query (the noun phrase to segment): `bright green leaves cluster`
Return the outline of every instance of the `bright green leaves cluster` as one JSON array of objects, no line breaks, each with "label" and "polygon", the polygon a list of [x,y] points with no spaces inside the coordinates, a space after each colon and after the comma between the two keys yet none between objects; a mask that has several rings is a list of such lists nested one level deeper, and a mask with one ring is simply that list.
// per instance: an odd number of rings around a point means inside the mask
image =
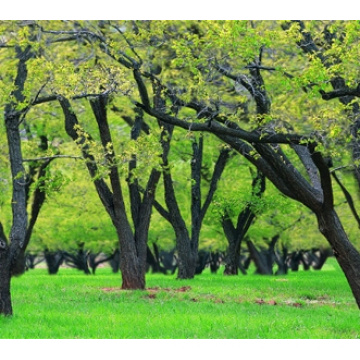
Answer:
[{"label": "bright green leaves cluster", "polygon": [[62,159],[52,163],[52,167],[50,171],[50,178],[47,179],[46,186],[52,186],[52,183],[56,184],[56,178],[61,186],[57,192],[51,192],[48,199],[44,205],[37,223],[32,240],[30,249],[42,251],[45,247],[51,250],[55,250],[59,249],[75,251],[78,249],[78,244],[82,242],[86,242],[86,249],[96,252],[98,251],[111,252],[117,247],[116,234],[109,217],[103,209],[82,161],[67,159],[69,160]]}]

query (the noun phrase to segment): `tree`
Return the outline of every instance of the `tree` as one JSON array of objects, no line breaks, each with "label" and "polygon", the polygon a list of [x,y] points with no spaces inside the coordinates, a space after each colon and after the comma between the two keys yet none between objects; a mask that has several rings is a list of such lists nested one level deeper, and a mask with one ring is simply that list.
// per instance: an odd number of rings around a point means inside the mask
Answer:
[{"label": "tree", "polygon": [[204,165],[203,159],[204,145],[204,139],[201,135],[197,140],[195,136],[191,141],[192,149],[192,154],[190,162],[191,196],[190,215],[191,213],[191,231],[189,231],[184,218],[181,214],[179,203],[176,197],[171,169],[171,165],[168,160],[169,147],[173,131],[173,126],[166,126],[168,136],[167,141],[163,143],[164,150],[163,154],[163,164],[164,194],[167,210],[157,201],[154,202],[154,206],[165,219],[170,222],[174,230],[176,237],[176,243],[178,258],[178,279],[190,279],[194,277],[198,258],[199,241],[201,228],[207,211],[212,201],[219,180],[226,165],[229,155],[229,149],[225,148],[221,149],[214,166],[213,171],[208,180],[209,184],[205,198],[202,198],[202,172]]},{"label": "tree", "polygon": [[21,109],[24,98],[24,87],[27,77],[27,61],[34,56],[31,46],[16,46],[15,50],[17,62],[17,70],[14,80],[14,88],[11,92],[4,110],[4,116],[8,147],[12,181],[12,224],[9,239],[5,235],[2,224],[0,222],[0,314],[7,315],[12,315],[12,309],[10,289],[12,270],[16,262],[24,247],[27,228],[26,191],[25,187],[26,181],[25,170],[23,164],[20,131],[19,127],[24,114]]},{"label": "tree", "polygon": [[[103,176],[99,176],[99,169],[95,159],[91,152],[90,145],[93,138],[81,128],[74,111],[66,98],[59,96],[59,102],[64,114],[66,132],[79,146],[86,163],[89,173],[92,178],[101,202],[108,213],[116,230],[120,247],[120,264],[122,279],[122,289],[145,289],[145,282],[147,243],[147,239],[153,199],[155,195],[155,190],[160,177],[160,172],[154,168],[151,172],[142,200],[141,200],[139,185],[129,180],[131,207],[131,213],[134,225],[134,230],[132,230],[125,208],[125,204],[116,157],[107,116],[106,106],[108,101],[108,95],[103,95],[90,100],[91,107],[98,125],[99,134],[104,153],[104,159],[109,169],[108,173],[111,190],[104,180]],[[131,136],[136,140],[142,125],[142,118],[137,116]],[[131,171],[136,168],[136,155],[129,163],[129,178],[131,175]]]},{"label": "tree", "polygon": [[[218,71],[222,74],[247,90],[254,98],[256,105],[256,122],[251,130],[246,130],[225,114],[221,114],[209,105],[203,108],[203,113],[207,119],[203,121],[191,121],[159,112],[147,103],[138,103],[139,107],[149,114],[165,122],[194,131],[202,131],[211,132],[245,157],[275,185],[283,194],[301,203],[313,211],[317,219],[319,229],[329,243],[348,281],[358,305],[360,306],[360,254],[349,240],[334,207],[334,196],[329,168],[321,147],[322,138],[294,133],[290,127],[279,129],[280,123],[266,117],[269,112],[270,99],[265,91],[264,79],[260,75],[262,70],[269,70],[269,67],[263,65],[263,48],[261,48],[257,61],[246,64],[255,82],[244,75],[232,73],[235,57],[227,57],[227,67],[214,63]],[[244,23],[237,24],[233,22],[228,27],[226,23],[221,25],[233,35],[235,31],[246,39],[249,37],[249,47],[255,44],[257,48],[259,42],[269,40],[262,38]],[[297,162],[289,157],[282,148],[284,144],[288,145],[301,162]],[[194,108],[192,103],[179,99],[177,105],[189,108]],[[229,41],[226,31],[224,37],[219,40],[223,43]],[[214,38],[209,38],[209,42],[217,43]],[[251,57],[245,56],[247,63]],[[290,78],[287,74],[283,73],[285,77]],[[250,56],[254,57],[255,53]]]}]

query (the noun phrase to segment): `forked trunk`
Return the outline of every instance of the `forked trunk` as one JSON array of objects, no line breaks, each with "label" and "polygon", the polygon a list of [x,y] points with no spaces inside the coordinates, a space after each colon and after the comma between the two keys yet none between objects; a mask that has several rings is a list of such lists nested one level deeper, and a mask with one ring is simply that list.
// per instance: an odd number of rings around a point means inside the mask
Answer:
[{"label": "forked trunk", "polygon": [[358,306],[360,309],[360,254],[350,242],[342,226],[337,214],[333,209],[329,211],[323,211],[316,214],[317,216],[319,229],[331,245],[334,254],[347,279]]},{"label": "forked trunk", "polygon": [[145,279],[145,270],[141,265],[136,257],[134,257],[133,253],[128,253],[121,251],[120,269],[122,276],[122,289],[127,290],[144,290],[146,282]]}]

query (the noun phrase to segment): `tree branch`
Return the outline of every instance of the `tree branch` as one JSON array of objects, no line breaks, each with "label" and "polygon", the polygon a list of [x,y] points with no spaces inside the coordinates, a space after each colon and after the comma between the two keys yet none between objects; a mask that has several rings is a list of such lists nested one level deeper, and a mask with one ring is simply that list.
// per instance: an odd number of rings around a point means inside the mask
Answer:
[{"label": "tree branch", "polygon": [[325,100],[329,100],[346,96],[351,96],[360,97],[360,83],[356,88],[352,89],[346,87],[333,90],[334,91],[326,92],[320,89],[320,94],[322,95],[322,99]]},{"label": "tree branch", "polygon": [[337,183],[340,187],[343,192],[344,195],[350,208],[353,215],[358,224],[359,229],[360,227],[360,218],[357,212],[351,195],[346,188],[339,179],[334,170],[333,172],[332,170],[331,174]]},{"label": "tree branch", "polygon": [[201,209],[201,213],[200,217],[202,221],[206,214],[207,210],[210,205],[218,184],[220,178],[225,168],[227,162],[230,156],[231,150],[226,148],[221,150],[213,171],[213,172],[209,188],[206,198],[203,205]]},{"label": "tree branch", "polygon": [[249,132],[238,127],[234,129],[222,125],[218,122],[213,120],[211,124],[196,122],[189,122],[158,111],[150,107],[147,107],[140,103],[136,102],[136,106],[140,107],[147,113],[167,123],[192,131],[204,131],[213,133],[219,135],[229,136],[242,139],[251,143],[274,143],[293,144],[291,143],[302,145],[305,139],[313,141],[315,140],[295,134],[280,134],[272,132],[262,132],[257,131]]},{"label": "tree branch", "polygon": [[313,150],[313,151],[310,150],[313,161],[319,170],[322,190],[323,190],[323,201],[322,205],[325,210],[333,209],[334,205],[333,191],[332,186],[330,173],[329,168],[323,157],[321,153]]},{"label": "tree branch", "polygon": [[46,161],[58,158],[65,158],[76,159],[80,159],[84,160],[84,157],[79,156],[67,155],[54,155],[52,156],[46,156],[34,158],[27,159],[23,159],[23,162],[29,162],[42,161]]}]

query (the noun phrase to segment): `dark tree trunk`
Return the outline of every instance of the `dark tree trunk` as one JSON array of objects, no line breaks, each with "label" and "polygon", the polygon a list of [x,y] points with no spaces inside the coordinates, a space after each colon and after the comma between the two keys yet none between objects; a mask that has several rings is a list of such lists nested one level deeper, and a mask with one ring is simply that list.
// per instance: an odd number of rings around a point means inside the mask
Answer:
[{"label": "dark tree trunk", "polygon": [[242,238],[241,240],[237,235],[237,232],[231,220],[226,213],[222,218],[222,225],[226,238],[228,242],[228,246],[227,253],[225,259],[225,266],[224,275],[237,275],[239,266],[240,258],[240,250]]},{"label": "dark tree trunk", "polygon": [[110,265],[112,269],[112,272],[115,273],[119,272],[120,268],[120,253],[119,249],[116,249],[110,257],[109,262]]},{"label": "dark tree trunk", "polygon": [[165,270],[166,271],[170,271],[171,274],[174,274],[178,266],[177,257],[176,259],[175,253],[175,249],[174,249],[170,251],[160,251],[159,256],[160,261]]},{"label": "dark tree trunk", "polygon": [[287,247],[283,246],[282,249],[282,254],[278,252],[275,252],[275,261],[278,266],[278,268],[276,272],[276,275],[284,275],[288,273],[288,266],[286,260],[288,256],[288,251]]},{"label": "dark tree trunk", "polygon": [[90,267],[93,274],[95,274],[97,267],[101,264],[107,262],[111,259],[113,255],[107,256],[103,254],[97,253],[89,253],[88,256],[88,263]]},{"label": "dark tree trunk", "polygon": [[176,238],[178,261],[178,268],[177,279],[190,279],[194,278],[195,274],[197,258],[198,253],[197,249],[192,249],[189,235],[185,226],[179,231]]},{"label": "dark tree trunk", "polygon": [[200,250],[198,253],[198,257],[196,266],[195,273],[197,275],[201,274],[204,270],[210,263],[210,254],[209,252],[204,250]]},{"label": "dark tree trunk", "polygon": [[9,249],[4,239],[3,240],[0,235],[0,314],[7,316],[12,315],[13,310],[12,309],[11,297],[10,286],[11,274],[9,256]]},{"label": "dark tree trunk", "polygon": [[293,251],[288,257],[287,261],[292,271],[297,271],[299,270],[299,266],[301,261],[302,255],[301,251]]},{"label": "dark tree trunk", "polygon": [[38,255],[39,254],[34,254],[27,252],[26,251],[25,258],[26,266],[26,270],[33,269],[40,263],[45,259],[43,257]]},{"label": "dark tree trunk", "polygon": [[287,271],[287,266],[285,265],[286,253],[281,256],[278,251],[275,250],[275,246],[280,236],[279,235],[275,235],[268,244],[268,248],[264,249],[258,250],[253,243],[249,240],[246,241],[251,258],[254,262],[256,266],[256,273],[263,275],[273,275],[273,267],[276,263],[278,265],[278,269],[276,274],[285,274]]},{"label": "dark tree trunk", "polygon": [[[50,158],[45,160],[41,165],[37,162],[31,162],[26,177],[25,191],[26,195],[26,203],[28,208],[30,196],[30,188],[37,180],[37,185],[33,197],[31,205],[31,215],[26,232],[24,243],[16,260],[12,268],[12,275],[22,275],[27,268],[26,260],[27,260],[26,250],[31,238],[32,233],[42,206],[44,203],[46,198],[46,194],[42,187],[44,184],[44,179],[48,165],[51,163],[54,158]],[[40,136],[41,141],[39,147],[40,151],[46,151],[48,148],[48,141],[46,136]],[[27,126],[26,129],[28,138],[33,138]]]},{"label": "dark tree trunk", "polygon": [[260,252],[250,240],[247,240],[246,243],[251,257],[255,264],[256,268],[256,272],[257,274],[266,275],[272,275],[273,273],[272,267],[270,263],[268,255],[270,254],[265,254],[264,252]]},{"label": "dark tree trunk", "polygon": [[300,251],[301,255],[301,262],[303,265],[303,269],[306,271],[310,270],[311,265],[312,261],[311,257],[309,253],[304,251]]},{"label": "dark tree trunk", "polygon": [[[323,250],[324,249],[320,249],[316,250],[313,250],[312,252],[314,256],[314,258],[312,266],[314,270],[321,270],[322,268],[329,256],[333,255],[332,254],[331,250],[327,249]],[[317,256],[317,253],[319,253],[319,256]]]},{"label": "dark tree trunk", "polygon": [[360,255],[359,253],[350,242],[334,209],[331,209],[327,211],[322,211],[317,214],[319,229],[328,241],[332,248],[335,256],[347,279],[354,296],[360,309]]},{"label": "dark tree trunk", "polygon": [[161,267],[159,253],[157,245],[154,242],[153,247],[154,251],[154,255],[151,251],[148,245],[147,250],[147,265],[152,268],[152,273],[161,273],[166,274],[166,270],[162,265]]},{"label": "dark tree trunk", "polygon": [[26,63],[33,55],[30,45],[23,50],[18,47],[15,48],[18,60],[17,73],[14,83],[15,89],[11,94],[15,101],[6,104],[4,115],[12,179],[12,199],[11,203],[12,209],[12,226],[10,231],[9,242],[5,238],[0,240],[2,245],[0,249],[0,282],[1,302],[0,315],[12,315],[11,299],[10,294],[10,286],[12,269],[24,245],[28,218],[26,208],[26,193],[25,188],[26,180],[21,147],[21,140],[19,128],[22,113],[17,110],[17,105],[22,103],[24,99],[23,91],[25,82],[27,77],[27,70]]},{"label": "dark tree trunk", "polygon": [[57,251],[53,252],[46,249],[44,252],[44,255],[45,261],[47,265],[48,272],[50,275],[54,275],[58,273],[59,269],[62,264],[64,260],[64,257],[62,252],[61,251]]},{"label": "dark tree trunk", "polygon": [[219,269],[223,259],[223,255],[219,252],[211,252],[210,255],[210,269],[211,273],[215,274],[218,270]]},{"label": "dark tree trunk", "polygon": [[82,244],[79,244],[79,248],[75,253],[71,253],[64,251],[63,254],[65,262],[68,266],[75,268],[79,270],[84,271],[85,274],[89,275],[90,271],[88,265],[88,255],[87,251],[84,250],[84,243],[80,243]]},{"label": "dark tree trunk", "polygon": [[202,205],[201,184],[201,174],[203,163],[203,138],[201,135],[198,141],[193,141],[192,145],[191,174],[192,181],[191,192],[191,235],[189,232],[180,211],[177,201],[171,173],[169,169],[168,155],[170,150],[170,143],[173,130],[173,126],[167,124],[163,124],[168,136],[163,138],[162,144],[163,150],[163,175],[166,205],[168,210],[166,210],[157,202],[155,202],[155,207],[164,218],[169,221],[175,231],[178,267],[177,279],[191,279],[195,276],[198,257],[199,238],[203,220],[211,202],[217,187],[218,182],[222,174],[228,160],[230,151],[227,149],[221,151],[215,165],[206,197]]}]

